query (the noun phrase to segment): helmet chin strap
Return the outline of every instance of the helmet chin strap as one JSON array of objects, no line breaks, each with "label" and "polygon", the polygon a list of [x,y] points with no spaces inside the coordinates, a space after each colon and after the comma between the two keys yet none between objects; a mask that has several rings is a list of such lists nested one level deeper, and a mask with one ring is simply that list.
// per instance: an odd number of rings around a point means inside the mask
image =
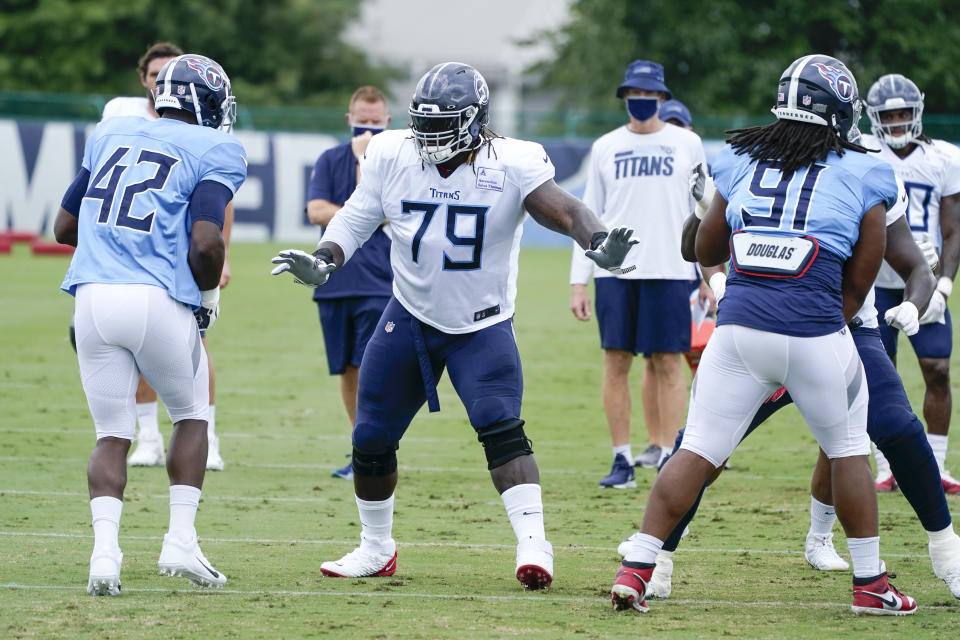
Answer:
[{"label": "helmet chin strap", "polygon": [[199,105],[198,97],[196,92],[194,83],[190,82],[190,87],[194,108],[198,125],[203,126],[203,122]]}]

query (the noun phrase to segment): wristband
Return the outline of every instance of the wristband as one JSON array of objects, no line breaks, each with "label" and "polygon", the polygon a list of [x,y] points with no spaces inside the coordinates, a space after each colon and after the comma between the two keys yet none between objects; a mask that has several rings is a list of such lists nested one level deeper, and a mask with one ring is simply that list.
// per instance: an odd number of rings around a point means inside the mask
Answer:
[{"label": "wristband", "polygon": [[201,295],[201,306],[208,307],[208,308],[219,304],[220,292],[219,286],[212,289],[199,292]]},{"label": "wristband", "polygon": [[725,292],[725,286],[727,278],[726,274],[722,272],[717,272],[709,277],[708,284],[718,301],[722,298]]},{"label": "wristband", "polygon": [[936,290],[942,294],[948,299],[952,291],[953,285],[952,279],[946,276],[943,276],[939,278],[936,286]]},{"label": "wristband", "polygon": [[710,200],[703,198],[702,200],[696,201],[695,205],[694,214],[698,220],[702,220],[706,213],[709,207]]}]

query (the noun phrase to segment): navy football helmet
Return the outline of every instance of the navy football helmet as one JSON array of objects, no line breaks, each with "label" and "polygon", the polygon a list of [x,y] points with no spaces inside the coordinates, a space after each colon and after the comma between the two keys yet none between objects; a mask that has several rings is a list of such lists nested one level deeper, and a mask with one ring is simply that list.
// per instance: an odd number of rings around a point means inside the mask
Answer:
[{"label": "navy football helmet", "polygon": [[[918,139],[922,133],[922,116],[924,105],[924,95],[911,80],[900,74],[889,74],[881,77],[873,84],[867,94],[866,109],[873,133],[891,148],[899,149]],[[912,115],[910,120],[885,124],[881,122],[880,113],[884,111],[909,109]]]},{"label": "navy football helmet", "polygon": [[793,120],[827,126],[849,141],[856,141],[861,136],[858,127],[861,110],[861,105],[856,81],[853,75],[841,61],[827,55],[808,55],[795,60],[782,74],[779,82],[776,106],[771,110],[779,120]]},{"label": "navy football helmet", "polygon": [[456,62],[447,62],[435,66],[419,80],[409,107],[410,124],[418,152],[424,161],[433,164],[440,164],[452,158],[463,151],[477,147],[480,143],[482,130],[489,120],[489,93],[486,81],[476,69],[469,65]]},{"label": "navy football helmet", "polygon": [[172,59],[163,67],[157,78],[155,101],[155,110],[159,113],[167,109],[179,109],[195,114],[198,125],[229,131],[235,121],[236,109],[236,101],[231,92],[230,80],[220,65],[208,57],[196,54],[185,54]]}]

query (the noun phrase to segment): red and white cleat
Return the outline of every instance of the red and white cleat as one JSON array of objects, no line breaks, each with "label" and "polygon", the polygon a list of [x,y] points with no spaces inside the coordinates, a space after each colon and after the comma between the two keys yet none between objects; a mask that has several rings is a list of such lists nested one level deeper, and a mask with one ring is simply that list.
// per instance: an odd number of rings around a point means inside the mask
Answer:
[{"label": "red and white cleat", "polygon": [[[854,578],[854,584],[853,603],[851,609],[855,614],[878,615],[891,615],[900,616],[914,614],[918,608],[914,599],[901,593],[888,582],[888,576],[885,572],[874,578],[862,579]],[[858,581],[864,582],[869,579],[869,583],[858,585]]]},{"label": "red and white cleat", "polygon": [[611,597],[614,609],[618,611],[633,609],[644,614],[649,611],[646,601],[647,586],[651,579],[655,566],[640,568],[636,566],[627,566],[636,564],[624,561],[619,567],[615,581],[611,590]]},{"label": "red and white cleat", "polygon": [[545,540],[532,538],[527,538],[518,542],[516,557],[516,576],[525,589],[536,590],[546,589],[551,585],[553,577],[553,552],[551,543]]},{"label": "red and white cleat", "polygon": [[889,471],[882,475],[878,475],[875,481],[876,492],[891,492],[897,489],[898,486],[896,481],[891,472]]},{"label": "red and white cleat", "polygon": [[397,561],[397,553],[395,549],[395,544],[392,540],[393,552],[375,550],[362,545],[336,561],[328,561],[321,564],[321,571],[324,576],[331,577],[384,577],[393,575],[396,571]]},{"label": "red and white cleat", "polygon": [[943,470],[941,473],[941,480],[943,489],[946,494],[956,494],[960,493],[960,482],[950,474],[950,472]]}]

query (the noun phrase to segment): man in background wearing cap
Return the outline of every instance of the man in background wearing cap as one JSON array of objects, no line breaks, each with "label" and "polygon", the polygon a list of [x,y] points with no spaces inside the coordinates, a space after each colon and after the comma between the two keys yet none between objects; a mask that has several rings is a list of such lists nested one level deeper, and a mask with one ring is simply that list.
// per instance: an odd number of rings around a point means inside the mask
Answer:
[{"label": "man in background wearing cap", "polygon": [[[683,260],[680,250],[682,224],[695,206],[688,189],[688,173],[697,162],[706,162],[701,141],[692,131],[668,125],[657,116],[661,104],[672,97],[665,83],[662,65],[638,59],[629,65],[615,95],[624,102],[630,122],[599,138],[592,146],[584,202],[610,227],[626,224],[636,229],[641,246],[635,253],[637,270],[618,276],[596,270],[575,251],[571,267],[571,309],[576,318],[586,322],[591,316],[590,301],[586,286],[592,273],[595,279],[597,316],[604,357],[603,404],[613,444],[614,462],[609,476],[600,481],[600,487],[635,488],[634,464],[656,468],[663,453],[668,453],[684,418],[686,394],[682,354],[690,349],[691,315],[689,297],[698,277],[694,265]],[[630,445],[631,396],[628,377],[634,356],[643,353],[645,364],[641,396],[650,445],[635,461]],[[701,285],[701,295],[713,302],[709,287]]]},{"label": "man in background wearing cap", "polygon": [[693,131],[692,118],[688,108],[679,100],[671,99],[665,101],[660,105],[658,116],[661,121]]}]

